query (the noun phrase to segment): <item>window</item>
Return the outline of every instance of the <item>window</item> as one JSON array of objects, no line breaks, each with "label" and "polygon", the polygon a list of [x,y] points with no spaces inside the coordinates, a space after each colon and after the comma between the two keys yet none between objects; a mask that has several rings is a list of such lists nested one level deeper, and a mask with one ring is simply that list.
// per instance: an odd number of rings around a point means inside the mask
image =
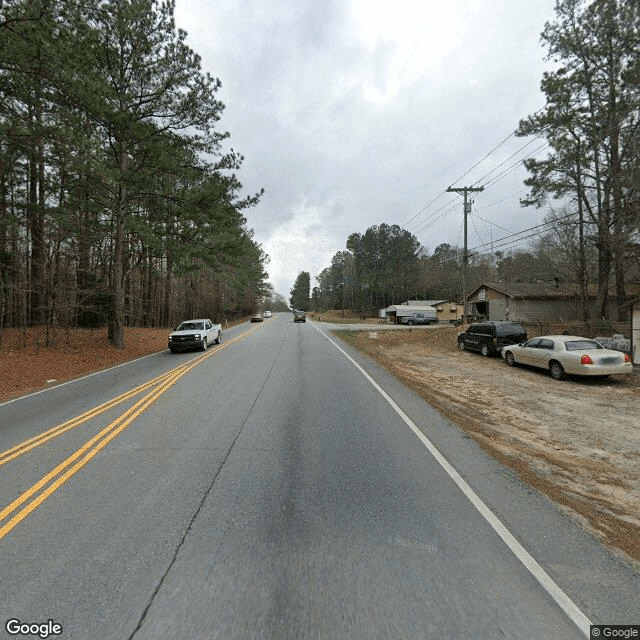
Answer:
[{"label": "window", "polygon": [[526,333],[524,329],[520,325],[516,323],[505,323],[496,325],[497,336],[514,335],[525,335]]},{"label": "window", "polygon": [[566,351],[572,351],[590,349],[604,349],[598,342],[591,340],[575,340],[573,341],[568,341],[564,343]]},{"label": "window", "polygon": [[554,348],[554,342],[551,340],[545,339],[541,339],[539,343],[537,348],[542,349],[553,350]]}]

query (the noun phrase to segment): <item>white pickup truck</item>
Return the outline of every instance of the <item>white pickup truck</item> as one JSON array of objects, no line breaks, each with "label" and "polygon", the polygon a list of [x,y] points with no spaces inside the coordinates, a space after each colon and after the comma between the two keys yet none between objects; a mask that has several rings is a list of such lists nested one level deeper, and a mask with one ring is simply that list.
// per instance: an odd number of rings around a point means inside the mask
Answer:
[{"label": "white pickup truck", "polygon": [[175,331],[170,334],[168,341],[168,347],[172,353],[194,349],[206,350],[210,344],[219,344],[222,339],[222,326],[219,324],[213,324],[210,319],[195,319],[182,322]]}]

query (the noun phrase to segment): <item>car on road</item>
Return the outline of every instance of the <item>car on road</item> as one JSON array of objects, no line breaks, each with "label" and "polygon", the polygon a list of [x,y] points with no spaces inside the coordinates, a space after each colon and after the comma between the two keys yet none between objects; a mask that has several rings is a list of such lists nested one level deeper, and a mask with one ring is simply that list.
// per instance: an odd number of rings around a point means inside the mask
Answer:
[{"label": "car on road", "polygon": [[488,321],[471,324],[464,332],[458,333],[457,339],[459,350],[468,350],[479,351],[483,356],[488,357],[501,352],[507,346],[524,342],[527,338],[526,331],[519,323],[507,321]]},{"label": "car on road", "polygon": [[617,374],[632,373],[633,367],[630,356],[622,352],[604,348],[601,344],[594,340],[577,336],[559,335],[550,335],[533,338],[519,345],[511,345],[503,350],[502,356],[508,366],[521,364],[547,369],[555,380],[562,380],[566,375],[603,376]]},{"label": "car on road", "polygon": [[413,313],[409,316],[402,316],[398,317],[398,323],[400,324],[413,325],[426,324],[426,325],[439,323],[437,317],[430,315],[422,313]]},{"label": "car on road", "polygon": [[269,310],[267,310],[263,312],[262,315],[263,318],[271,318],[272,316],[272,312]]},{"label": "car on road", "polygon": [[199,349],[206,350],[210,344],[220,344],[222,337],[222,326],[219,324],[215,324],[209,319],[194,319],[184,321],[178,326],[176,330],[169,335],[168,342],[168,347],[172,353],[195,349]]},{"label": "car on road", "polygon": [[294,322],[306,322],[306,313],[303,311],[299,310],[295,310],[293,314],[293,318]]},{"label": "car on road", "polygon": [[250,319],[250,322],[254,323],[255,322],[263,322],[263,318],[261,314],[257,313],[259,314],[253,314]]}]

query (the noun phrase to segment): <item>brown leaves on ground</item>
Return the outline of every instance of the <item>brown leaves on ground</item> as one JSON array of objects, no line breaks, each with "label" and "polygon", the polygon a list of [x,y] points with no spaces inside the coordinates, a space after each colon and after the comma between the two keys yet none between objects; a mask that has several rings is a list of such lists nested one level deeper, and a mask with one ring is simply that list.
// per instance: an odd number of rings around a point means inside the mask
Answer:
[{"label": "brown leaves on ground", "polygon": [[0,402],[45,387],[75,378],[168,348],[166,340],[171,330],[146,328],[125,328],[125,349],[117,349],[108,342],[106,328],[96,329],[59,329],[48,333],[43,326],[25,329],[2,329],[0,348]]}]

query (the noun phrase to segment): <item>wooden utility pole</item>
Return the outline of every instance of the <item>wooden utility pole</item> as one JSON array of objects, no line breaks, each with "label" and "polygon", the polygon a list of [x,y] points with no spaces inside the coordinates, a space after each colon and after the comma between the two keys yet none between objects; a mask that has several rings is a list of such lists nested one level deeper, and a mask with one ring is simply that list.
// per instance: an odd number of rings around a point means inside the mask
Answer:
[{"label": "wooden utility pole", "polygon": [[451,192],[462,193],[464,197],[464,238],[463,261],[463,324],[466,324],[467,311],[467,270],[468,266],[467,231],[467,216],[471,209],[471,204],[468,200],[468,192],[479,192],[484,190],[484,187],[467,187],[457,188],[449,187],[446,192]]}]

